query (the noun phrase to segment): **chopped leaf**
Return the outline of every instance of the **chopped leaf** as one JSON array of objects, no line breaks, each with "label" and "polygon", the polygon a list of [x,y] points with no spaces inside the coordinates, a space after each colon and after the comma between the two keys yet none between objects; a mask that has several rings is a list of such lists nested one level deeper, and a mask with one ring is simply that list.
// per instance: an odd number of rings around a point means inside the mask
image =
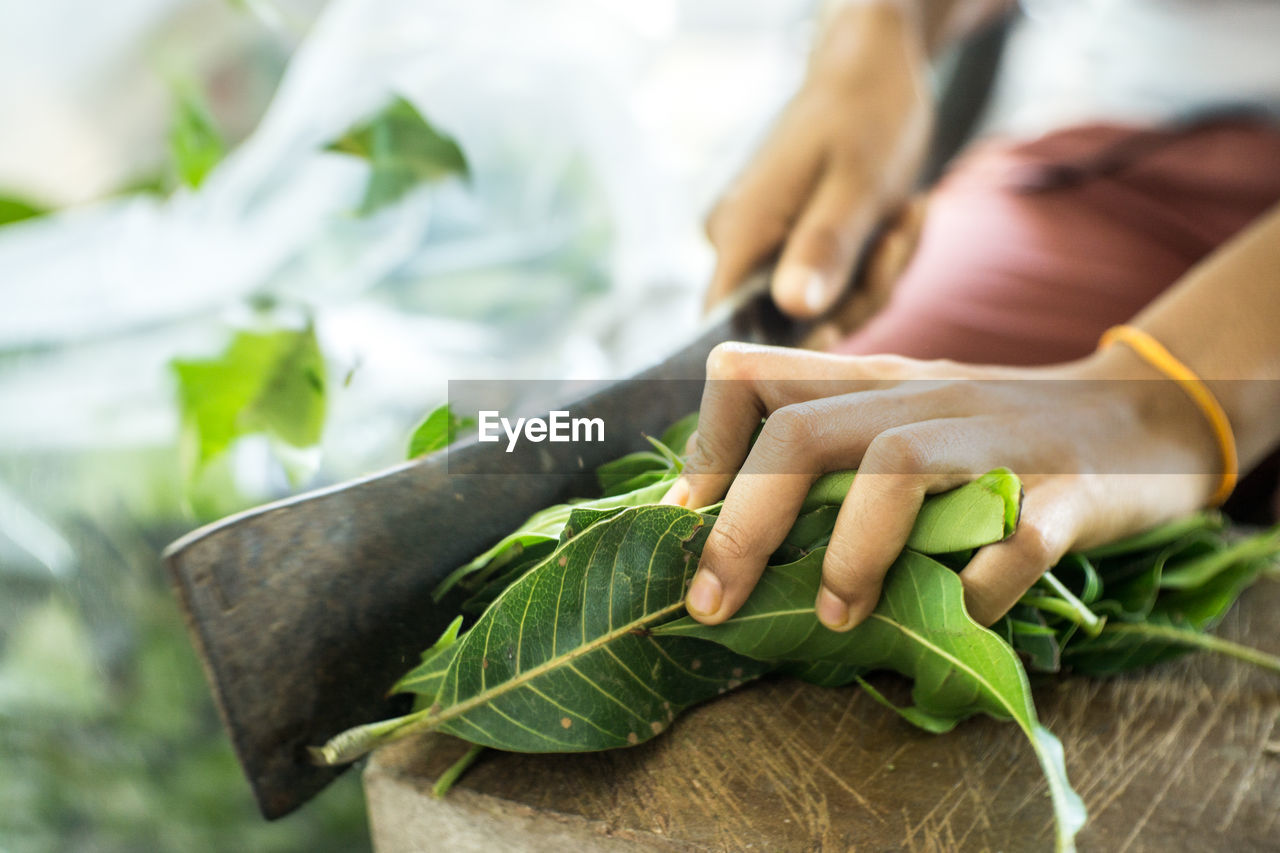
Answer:
[{"label": "chopped leaf", "polygon": [[459,417],[452,412],[450,406],[446,403],[436,408],[425,417],[414,430],[410,440],[408,458],[413,458],[440,450],[454,443],[461,434],[475,425],[476,419],[469,417]]},{"label": "chopped leaf", "polygon": [[319,443],[325,412],[325,364],[311,324],[302,330],[238,331],[222,355],[209,359],[176,359],[172,365],[177,377],[185,464],[189,479],[197,475],[204,466],[244,435],[261,433],[292,447],[305,448]]},{"label": "chopped leaf", "polygon": [[192,188],[198,188],[225,154],[225,144],[217,128],[203,96],[192,83],[181,82],[175,85],[175,110],[169,133],[170,154],[174,168],[181,182]]},{"label": "chopped leaf", "polygon": [[624,509],[602,520],[570,518],[569,525],[579,532],[508,588],[453,647],[457,649],[441,683],[430,683],[436,699],[430,707],[402,718],[352,730],[333,739],[318,753],[327,764],[349,760],[387,739],[422,730],[444,731],[481,745],[522,752],[576,752],[628,746],[648,740],[664,730],[681,710],[766,672],[770,667],[700,639],[652,636],[651,629],[683,611],[683,594],[696,562],[692,558],[707,520],[696,512],[673,506],[645,506]]},{"label": "chopped leaf", "polygon": [[327,146],[326,150],[353,155],[369,161],[371,173],[357,214],[367,216],[397,201],[420,184],[436,182],[450,177],[469,178],[469,167],[462,150],[454,139],[435,128],[408,99],[397,96],[379,112],[349,130],[341,137]]}]

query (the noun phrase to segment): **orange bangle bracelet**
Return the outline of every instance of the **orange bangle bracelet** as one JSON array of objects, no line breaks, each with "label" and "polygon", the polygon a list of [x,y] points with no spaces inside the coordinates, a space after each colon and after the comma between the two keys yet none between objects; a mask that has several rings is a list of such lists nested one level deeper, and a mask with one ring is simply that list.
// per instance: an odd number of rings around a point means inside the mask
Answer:
[{"label": "orange bangle bracelet", "polygon": [[1099,340],[1099,349],[1104,349],[1118,342],[1126,344],[1150,365],[1178,384],[1204,415],[1219,446],[1222,468],[1220,480],[1210,502],[1214,506],[1220,505],[1230,496],[1238,481],[1238,458],[1234,433],[1225,411],[1201,378],[1169,352],[1162,344],[1148,333],[1132,325],[1120,325],[1108,329]]}]

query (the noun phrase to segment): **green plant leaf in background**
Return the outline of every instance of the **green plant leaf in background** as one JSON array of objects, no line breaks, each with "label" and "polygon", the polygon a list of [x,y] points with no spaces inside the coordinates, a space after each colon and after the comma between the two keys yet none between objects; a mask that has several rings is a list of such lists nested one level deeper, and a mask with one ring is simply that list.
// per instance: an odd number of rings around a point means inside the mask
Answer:
[{"label": "green plant leaf in background", "polygon": [[235,440],[247,434],[263,433],[291,447],[304,448],[319,443],[325,415],[326,367],[312,325],[300,330],[238,331],[222,354],[211,359],[178,359],[172,363],[178,382],[178,395],[182,425],[183,464],[189,483],[209,461],[229,448]]},{"label": "green plant leaf in background", "polygon": [[0,194],[0,226],[14,223],[42,216],[50,212],[48,208],[43,207],[29,200],[14,195]]},{"label": "green plant leaf in background", "polygon": [[436,730],[451,733],[477,744],[521,752],[577,752],[635,745],[656,736],[686,707],[733,688],[772,668],[700,639],[652,636],[649,629],[678,615],[709,518],[679,507],[650,505],[606,513],[574,514],[567,524],[574,534],[536,567],[514,582],[466,633],[446,649],[455,649],[442,680],[432,676],[423,682],[435,699],[428,709],[342,733],[316,752],[328,764],[349,760],[383,742],[415,731]]},{"label": "green plant leaf in background", "polygon": [[452,412],[450,406],[446,403],[431,411],[414,429],[410,441],[407,455],[410,459],[445,448],[455,442],[462,433],[475,426],[476,420],[470,417],[459,417]]},{"label": "green plant leaf in background", "polygon": [[169,146],[172,163],[178,179],[188,187],[197,188],[226,154],[226,145],[214,121],[204,97],[195,84],[187,81],[174,82],[174,113],[169,132]]},{"label": "green plant leaf in background", "polygon": [[994,633],[975,622],[964,609],[962,584],[956,573],[925,555],[905,550],[887,573],[879,604],[868,619],[848,633],[831,632],[816,619],[813,603],[820,587],[824,549],[817,549],[793,564],[768,568],[743,607],[726,622],[707,627],[687,616],[654,630],[655,635],[693,637],[720,643],[741,654],[763,660],[822,661],[868,670],[889,669],[914,679],[913,708],[899,709],[908,720],[933,732],[945,731],[977,712],[1015,721],[1028,736],[1047,778],[1058,824],[1058,849],[1069,849],[1085,818],[1083,803],[1068,784],[1061,744],[1038,722],[1027,677],[1014,650]]},{"label": "green plant leaf in background", "polygon": [[326,150],[360,157],[370,162],[371,172],[357,215],[367,216],[398,201],[417,185],[437,182],[450,177],[469,178],[469,167],[461,148],[453,138],[439,131],[404,97],[398,96],[377,113],[353,127],[327,146]]}]

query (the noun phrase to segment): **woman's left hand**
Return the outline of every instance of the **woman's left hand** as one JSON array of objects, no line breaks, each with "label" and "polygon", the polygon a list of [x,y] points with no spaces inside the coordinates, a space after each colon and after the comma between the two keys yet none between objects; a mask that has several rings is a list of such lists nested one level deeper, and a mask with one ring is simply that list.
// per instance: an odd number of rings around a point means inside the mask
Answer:
[{"label": "woman's left hand", "polygon": [[[1026,490],[1019,524],[1010,539],[980,549],[961,574],[970,613],[984,625],[996,621],[1063,554],[1139,531],[1204,506],[1215,488],[1218,445],[1197,408],[1179,389],[1125,347],[1116,346],[1078,362],[1049,368],[1020,369],[919,361],[890,356],[854,357],[727,343],[710,354],[698,433],[691,439],[686,470],[664,501],[697,509],[725,499],[686,599],[690,614],[706,624],[722,623],[742,605],[790,528],[813,481],[824,472],[857,467],[860,471],[841,509],[824,561],[822,586],[815,605],[820,620],[835,630],[849,630],[867,617],[877,604],[884,574],[903,547],[925,495],[955,487],[994,467],[1008,466],[1021,476]],[[756,442],[750,441],[762,418],[767,418]]]}]

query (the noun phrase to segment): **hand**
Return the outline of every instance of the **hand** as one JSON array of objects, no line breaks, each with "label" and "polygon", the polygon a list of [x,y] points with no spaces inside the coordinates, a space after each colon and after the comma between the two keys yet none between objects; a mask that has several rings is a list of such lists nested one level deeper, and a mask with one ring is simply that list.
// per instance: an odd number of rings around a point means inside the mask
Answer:
[{"label": "hand", "polygon": [[732,292],[757,265],[782,248],[772,285],[773,299],[783,311],[800,318],[816,317],[835,305],[849,281],[860,250],[874,226],[906,199],[926,150],[932,116],[925,46],[918,22],[898,3],[847,5],[831,23],[813,54],[805,83],[783,113],[767,142],[708,217],[707,234],[717,253],[717,264],[706,299],[709,306]]},{"label": "hand", "polygon": [[929,195],[920,193],[911,198],[899,211],[883,224],[874,244],[867,247],[861,271],[853,292],[841,300],[817,322],[813,324],[798,346],[804,349],[824,351],[830,350],[876,315],[888,304],[898,280],[910,263],[921,238]]},{"label": "hand", "polygon": [[[970,613],[984,625],[995,621],[1067,551],[1113,540],[1202,507],[1213,492],[1218,455],[1216,442],[1198,410],[1179,388],[1121,345],[1078,362],[1051,368],[1001,368],[886,356],[850,357],[728,343],[710,354],[698,432],[692,437],[686,470],[663,501],[697,509],[725,498],[687,597],[689,613],[706,624],[722,623],[742,605],[793,523],[809,487],[822,472],[857,467],[859,472],[841,509],[824,561],[822,586],[815,605],[819,619],[834,630],[848,630],[864,620],[876,606],[885,572],[903,547],[925,494],[955,487],[994,467],[1006,466],[1021,474],[1026,492],[1018,528],[1009,540],[980,549],[961,574]],[[762,417],[767,417],[756,443],[749,442]]]}]

